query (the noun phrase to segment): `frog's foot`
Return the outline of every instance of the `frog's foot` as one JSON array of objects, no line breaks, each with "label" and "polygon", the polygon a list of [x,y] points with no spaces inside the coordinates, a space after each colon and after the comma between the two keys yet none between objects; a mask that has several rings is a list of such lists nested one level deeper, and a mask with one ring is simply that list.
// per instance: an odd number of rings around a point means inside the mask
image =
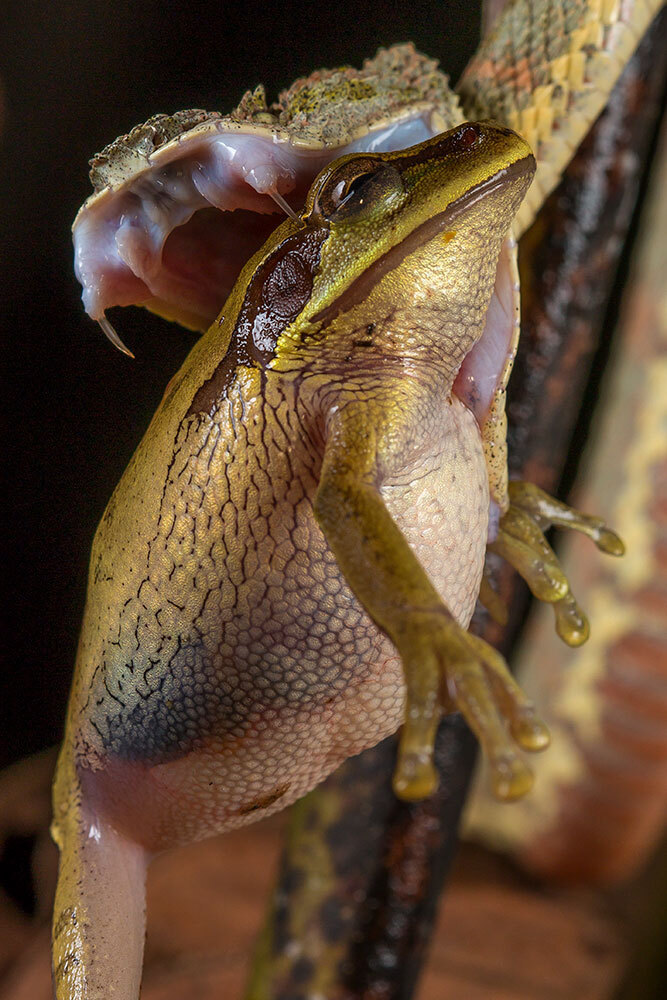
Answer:
[{"label": "frog's foot", "polygon": [[573,596],[566,576],[555,554],[545,539],[544,532],[553,526],[574,529],[590,537],[601,551],[618,556],[624,553],[624,545],[620,538],[608,528],[602,519],[582,513],[551,497],[535,485],[522,482],[509,482],[510,509],[501,517],[497,538],[488,547],[507,560],[519,573],[539,600],[552,604],[555,613],[557,634],[570,646],[580,646],[589,636],[589,625],[586,617]]},{"label": "frog's foot", "polygon": [[534,752],[547,748],[549,741],[548,729],[537,715],[532,704],[511,676],[503,657],[484,641],[469,634],[449,618],[428,615],[425,620],[413,622],[401,645],[407,688],[407,701],[405,723],[402,731],[393,783],[396,794],[405,800],[417,800],[432,794],[437,785],[437,776],[433,762],[433,747],[437,725],[442,711],[460,710],[479,740],[490,765],[492,786],[497,798],[510,801],[525,794],[532,786],[532,774],[518,749]]}]

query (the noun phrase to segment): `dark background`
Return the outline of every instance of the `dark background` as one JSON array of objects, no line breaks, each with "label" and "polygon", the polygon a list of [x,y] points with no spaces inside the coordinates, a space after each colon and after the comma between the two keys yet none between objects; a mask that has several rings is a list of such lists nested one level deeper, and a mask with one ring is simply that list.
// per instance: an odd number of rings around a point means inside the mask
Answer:
[{"label": "dark background", "polygon": [[5,6],[0,19],[0,80],[5,96],[0,148],[0,324],[5,364],[3,443],[7,503],[2,528],[6,590],[3,606],[0,741],[0,766],[59,741],[83,606],[88,556],[95,527],[170,378],[186,354],[194,336],[139,309],[111,310],[110,317],[137,359],[122,357],[83,312],[73,271],[70,225],[79,206],[90,192],[86,161],[108,142],[152,114],[192,107],[230,111],[245,90],[264,81],[270,101],[295,78],[322,66],[359,65],[380,46],[412,39],[422,51],[438,58],[455,82],[476,45],[480,17],[465,0],[388,4],[351,2],[317,3],[161,3],[151,0],[120,3],[98,0],[69,4],[30,0]]}]

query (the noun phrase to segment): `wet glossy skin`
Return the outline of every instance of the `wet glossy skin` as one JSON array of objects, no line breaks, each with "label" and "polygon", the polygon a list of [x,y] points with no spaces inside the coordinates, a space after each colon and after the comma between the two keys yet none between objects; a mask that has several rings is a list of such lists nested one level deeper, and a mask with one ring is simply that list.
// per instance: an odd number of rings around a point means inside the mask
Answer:
[{"label": "wet glossy skin", "polygon": [[[584,640],[588,629],[543,532],[551,523],[584,531],[605,551],[620,553],[621,545],[600,521],[577,514],[522,483],[507,491],[503,394],[516,342],[516,278],[501,243],[525,191],[527,148],[501,130],[512,150],[467,158],[464,170],[451,170],[453,149],[429,143],[415,174],[409,154],[383,157],[400,176],[399,187],[379,169],[365,210],[345,222],[348,164],[322,171],[300,220],[283,225],[243,270],[222,313],[173,381],[98,530],[74,688],[55,790],[54,835],[62,851],[54,921],[54,964],[58,999],[138,996],[144,921],[143,878],[152,851],[246,822],[292,800],[350,754],[404,723],[394,787],[407,798],[428,794],[435,782],[430,751],[440,710],[461,707],[490,757],[496,792],[507,798],[527,790],[530,778],[512,740],[529,750],[545,746],[546,733],[495,652],[464,632],[480,583],[491,495],[491,545],[521,571],[536,595],[553,603],[561,636],[574,645]],[[459,89],[475,114],[508,120],[530,138],[538,155],[538,179],[515,232],[522,231],[597,109],[642,28],[625,24],[633,10],[565,3],[565,22],[517,11],[474,60]],[[464,117],[444,78],[409,46],[383,51],[357,75],[333,72],[297,82],[270,112],[260,91],[247,95],[233,116],[204,129],[207,138],[245,132],[278,149],[285,139],[304,158],[339,147],[330,130],[341,124],[345,143],[415,112],[430,135]],[[161,185],[175,148],[155,140],[156,118],[107,149],[121,155],[119,192],[112,177],[80,217],[89,229],[77,259],[90,313],[104,322],[105,305],[135,301],[196,326],[216,314],[217,271],[210,296],[183,302],[179,273],[160,273],[161,237],[150,246],[153,193],[134,217],[136,184]],[[290,165],[271,185],[260,177],[249,182],[262,201],[290,191],[298,209],[303,194]],[[486,328],[477,356],[466,354],[481,334],[495,276],[496,288],[488,315],[510,320],[490,353]],[[195,162],[200,154],[177,122],[175,140]],[[490,358],[491,389],[480,397],[480,363]],[[216,204],[228,173],[205,196]],[[540,72],[524,73],[526,51]],[[369,173],[368,156],[350,162]],[[115,164],[96,157],[98,173]],[[99,245],[96,218],[109,242]],[[167,270],[182,253],[166,254]]]},{"label": "wet glossy skin", "polygon": [[465,126],[405,153],[347,158],[325,170],[313,186],[301,219],[285,222],[243,272],[219,319],[193,351],[172,383],[102,520],[93,548],[88,599],[56,792],[55,834],[63,850],[56,913],[56,962],[59,996],[104,996],[113,982],[120,996],[133,996],[141,963],[107,970],[100,955],[135,953],[143,919],[140,893],[127,893],[110,909],[105,902],[132,865],[141,874],[151,852],[234,827],[293,801],[344,759],[394,731],[404,716],[406,670],[410,701],[396,783],[406,795],[423,795],[432,779],[430,748],[442,685],[482,734],[510,795],[525,787],[525,770],[499,717],[506,712],[522,745],[536,748],[542,733],[509,679],[478,679],[486,656],[463,631],[474,607],[483,565],[490,502],[479,422],[450,391],[462,359],[482,332],[502,241],[532,174],[533,162],[526,144],[507,129]]}]

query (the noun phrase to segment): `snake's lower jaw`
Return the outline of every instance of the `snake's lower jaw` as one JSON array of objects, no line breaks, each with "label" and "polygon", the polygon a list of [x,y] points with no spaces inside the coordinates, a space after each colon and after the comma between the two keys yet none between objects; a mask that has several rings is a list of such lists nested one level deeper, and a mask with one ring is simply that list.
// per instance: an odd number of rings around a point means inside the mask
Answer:
[{"label": "snake's lower jaw", "polygon": [[[488,548],[502,557],[516,569],[526,582],[535,597],[553,606],[557,633],[564,642],[573,647],[581,646],[587,639],[590,631],[588,620],[572,594],[568,580],[555,553],[546,540],[545,533],[552,526],[574,529],[590,537],[601,551],[618,557],[624,553],[623,541],[599,518],[585,514],[553,498],[533,484],[515,481],[509,484],[510,507],[500,520],[498,534]],[[489,598],[485,591],[482,596],[483,604]]]}]

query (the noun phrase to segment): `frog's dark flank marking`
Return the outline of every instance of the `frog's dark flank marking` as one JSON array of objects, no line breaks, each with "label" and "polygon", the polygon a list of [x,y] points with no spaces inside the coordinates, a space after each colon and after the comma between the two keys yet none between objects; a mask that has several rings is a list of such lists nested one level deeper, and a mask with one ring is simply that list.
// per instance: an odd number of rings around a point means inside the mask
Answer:
[{"label": "frog's dark flank marking", "polygon": [[322,245],[328,234],[328,228],[309,227],[286,238],[260,266],[252,277],[238,315],[227,353],[210,378],[201,385],[194,396],[186,417],[203,413],[211,414],[231,384],[236,370],[241,365],[252,365],[264,368],[274,356],[277,342],[281,334],[302,310],[311,293],[313,280],[318,270]]}]

